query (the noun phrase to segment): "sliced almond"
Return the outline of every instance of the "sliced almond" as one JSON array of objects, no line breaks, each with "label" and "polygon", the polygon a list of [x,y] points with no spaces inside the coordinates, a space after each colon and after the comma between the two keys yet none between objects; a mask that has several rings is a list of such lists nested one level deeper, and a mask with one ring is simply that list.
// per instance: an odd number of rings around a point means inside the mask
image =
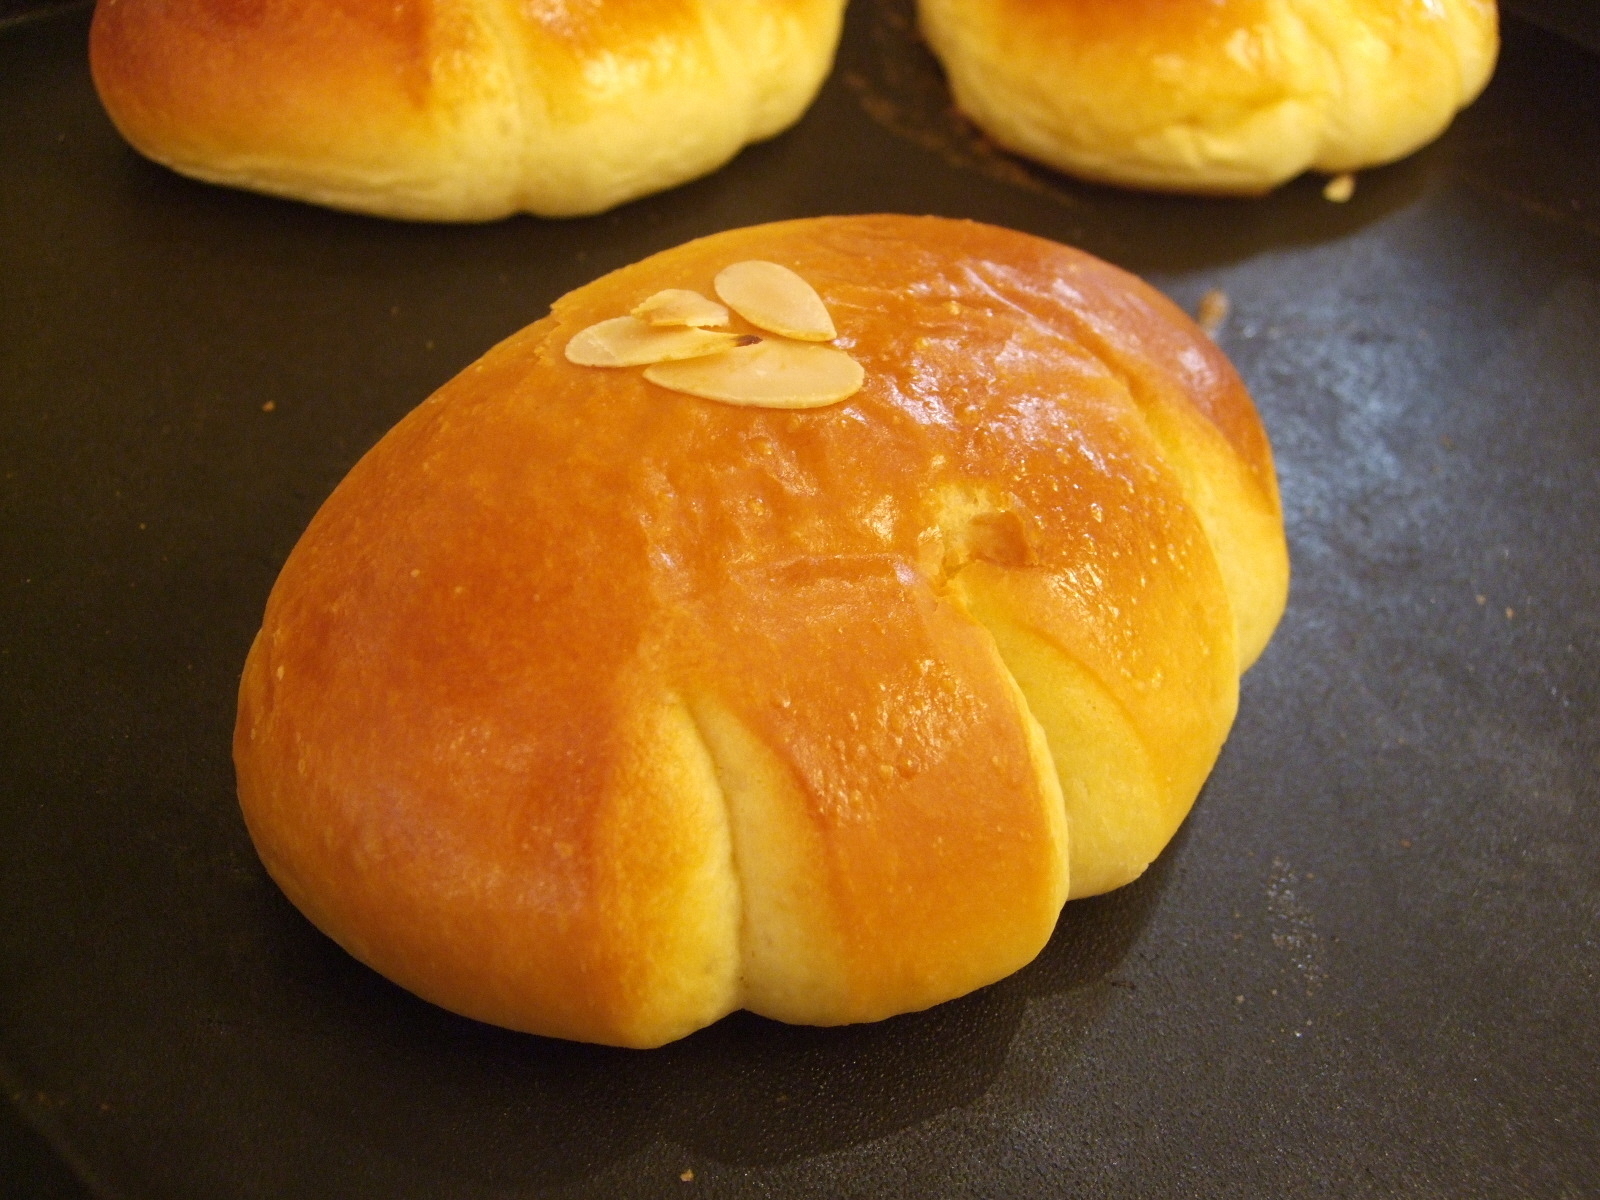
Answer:
[{"label": "sliced almond", "polygon": [[664,327],[651,326],[631,315],[600,322],[584,329],[570,339],[565,350],[567,360],[580,366],[625,367],[695,358],[725,351],[742,343],[741,335],[725,332],[713,332],[684,326]]},{"label": "sliced almond", "polygon": [[730,264],[715,277],[714,286],[717,296],[742,317],[758,327],[783,336],[804,341],[829,341],[837,334],[825,304],[812,286],[790,269],[771,262],[751,260]]},{"label": "sliced almond", "polygon": [[692,290],[672,288],[659,291],[648,298],[632,310],[632,315],[652,326],[720,327],[728,325],[729,315],[728,309]]},{"label": "sliced almond", "polygon": [[645,379],[670,390],[735,405],[787,409],[809,409],[834,404],[858,392],[864,380],[863,368],[849,355],[838,348],[796,342],[769,340],[705,358],[653,365],[644,370]]}]

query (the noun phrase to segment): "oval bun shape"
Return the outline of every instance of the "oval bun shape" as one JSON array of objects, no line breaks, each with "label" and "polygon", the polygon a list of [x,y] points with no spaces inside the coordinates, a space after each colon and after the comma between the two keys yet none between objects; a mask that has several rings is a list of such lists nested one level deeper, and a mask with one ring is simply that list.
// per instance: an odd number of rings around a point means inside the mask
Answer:
[{"label": "oval bun shape", "polygon": [[843,0],[97,0],[89,50],[96,88],[115,125],[135,148],[160,163],[199,179],[381,216],[430,220],[486,220],[522,211],[550,217],[592,213],[709,173],[753,141],[774,135],[798,119],[822,84],[838,41]]},{"label": "oval bun shape", "polygon": [[[283,567],[244,671],[234,749],[243,813],[264,863],[296,906],[355,956],[430,1001],[485,1021],[544,1034],[629,1046],[659,1045],[742,1007],[785,1021],[824,1024],[873,1020],[950,999],[1016,971],[1042,949],[1064,902],[1138,877],[1185,817],[1231,726],[1241,670],[1262,648],[1286,601],[1287,562],[1270,448],[1245,389],[1224,356],[1174,305],[1127,273],[1057,243],[965,221],[874,215],[808,220],[730,231],[659,254],[580,288],[441,388],[365,455],[324,504]],[[733,406],[664,390],[635,370],[574,366],[562,353],[574,334],[672,287],[710,294],[717,272],[745,259],[789,266],[818,291],[866,381],[847,401],[803,412]]]},{"label": "oval bun shape", "polygon": [[1247,194],[1265,191],[1309,169],[1341,173],[1397,160],[1434,139],[1489,81],[1499,46],[1495,0],[919,0],[921,29],[946,69],[957,104],[980,127],[1007,149],[1088,180],[1159,190]]}]

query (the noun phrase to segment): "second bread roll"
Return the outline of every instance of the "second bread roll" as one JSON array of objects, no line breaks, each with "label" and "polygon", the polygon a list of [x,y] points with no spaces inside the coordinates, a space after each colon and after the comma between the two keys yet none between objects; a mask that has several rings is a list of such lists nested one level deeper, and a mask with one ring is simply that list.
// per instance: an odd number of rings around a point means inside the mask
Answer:
[{"label": "second bread roll", "polygon": [[1492,71],[1498,44],[1495,0],[918,0],[922,30],[946,69],[958,106],[1004,148],[1089,180],[1160,190],[1248,194],[1263,192],[1305,171],[1346,172],[1396,160],[1431,140],[1483,89]]}]

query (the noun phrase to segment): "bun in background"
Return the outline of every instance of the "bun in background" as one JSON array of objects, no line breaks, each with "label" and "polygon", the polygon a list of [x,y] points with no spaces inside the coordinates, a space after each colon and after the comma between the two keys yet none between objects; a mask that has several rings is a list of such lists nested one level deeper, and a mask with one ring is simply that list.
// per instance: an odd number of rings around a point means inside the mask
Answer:
[{"label": "bun in background", "polygon": [[117,128],[142,154],[194,178],[381,216],[429,220],[485,220],[522,212],[558,217],[596,212],[712,172],[752,141],[770,137],[796,121],[814,97],[833,60],[845,0],[271,0],[98,0],[91,31],[91,66],[100,97]]},{"label": "bun in background", "polygon": [[1158,190],[1248,194],[1263,192],[1309,169],[1338,174],[1397,160],[1433,140],[1488,83],[1498,50],[1495,0],[919,0],[920,27],[948,75],[958,107],[1001,146],[1062,171],[1094,181]]}]

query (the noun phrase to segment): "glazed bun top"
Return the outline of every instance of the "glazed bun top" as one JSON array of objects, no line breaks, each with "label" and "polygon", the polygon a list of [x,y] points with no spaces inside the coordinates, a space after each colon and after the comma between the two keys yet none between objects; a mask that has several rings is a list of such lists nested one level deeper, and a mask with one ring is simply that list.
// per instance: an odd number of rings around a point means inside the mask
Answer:
[{"label": "glazed bun top", "polygon": [[99,0],[91,32],[91,65],[101,98],[120,131],[145,155],[197,178],[384,216],[439,220],[482,220],[522,211],[554,217],[594,212],[707,173],[752,141],[771,136],[797,120],[827,74],[840,30],[842,0],[286,0]]},{"label": "glazed bun top", "polygon": [[[388,433],[331,495],[284,566],[244,673],[235,748],[243,810],[266,866],[304,912],[356,955],[412,990],[456,1011],[524,1030],[626,1045],[658,1045],[743,1006],[783,1020],[826,1024],[874,1019],[947,1000],[1018,969],[1042,948],[1064,898],[1125,884],[1157,855],[1192,804],[1232,722],[1241,668],[1259,653],[1283,607],[1288,571],[1271,452],[1248,395],[1220,351],[1172,304],[1128,274],[1059,244],[967,221],[884,216],[816,219],[732,231],[681,246],[594,281],[467,369]],[[808,411],[721,403],[658,387],[641,367],[585,367],[568,360],[579,335],[673,288],[713,297],[726,267],[751,262],[787,268],[815,288],[837,330],[830,346],[861,366],[859,391]]]},{"label": "glazed bun top", "polygon": [[1235,193],[1262,192],[1308,169],[1339,173],[1396,160],[1433,139],[1487,84],[1498,50],[1495,0],[919,0],[922,28],[946,68],[959,106],[1003,146],[1065,171],[1097,181],[1168,190]]}]

